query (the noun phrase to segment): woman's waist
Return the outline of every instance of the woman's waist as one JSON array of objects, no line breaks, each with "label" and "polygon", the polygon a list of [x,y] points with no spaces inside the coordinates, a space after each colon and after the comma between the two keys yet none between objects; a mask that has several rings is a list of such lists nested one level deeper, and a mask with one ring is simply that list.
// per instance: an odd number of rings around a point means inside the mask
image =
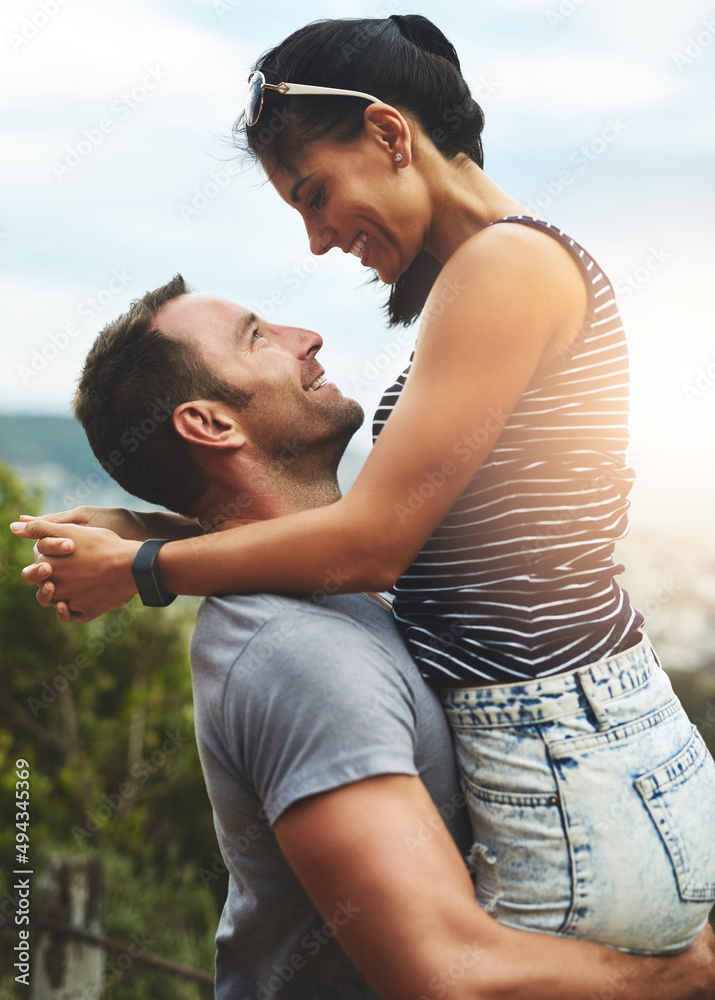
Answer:
[{"label": "woman's waist", "polygon": [[[580,671],[589,671],[594,664],[589,663],[584,666],[574,667],[565,667],[561,670],[546,676],[538,674],[523,681],[505,683],[503,679],[482,678],[476,677],[460,679],[456,678],[447,682],[441,682],[441,690],[481,688],[491,688],[490,697],[499,696],[499,689],[504,689],[508,697],[512,697],[517,689],[528,697],[529,693],[537,688],[546,692],[550,686],[556,689],[563,690],[565,680],[568,687],[568,679],[573,678],[576,684]],[[621,646],[594,662],[601,663],[639,645],[643,639],[643,634],[640,630],[630,634]]]},{"label": "woman's waist", "polygon": [[[643,688],[655,674],[663,675],[658,659],[646,634],[639,630],[630,635],[619,650],[587,664],[545,676],[510,682],[477,679],[471,682],[455,681],[441,684],[440,694],[451,724],[458,726],[462,719],[471,725],[523,725],[536,724],[599,705],[614,702]],[[670,696],[672,691],[666,677],[665,683]]]},{"label": "woman's waist", "polygon": [[607,601],[585,602],[577,606],[555,602],[551,608],[539,607],[522,608],[502,607],[499,614],[487,606],[467,608],[463,605],[431,604],[406,611],[396,602],[393,608],[396,622],[424,677],[431,683],[457,688],[477,688],[542,681],[606,659],[628,649],[639,641],[643,616],[631,606],[615,583]]},{"label": "woman's waist", "polygon": [[584,622],[598,610],[608,617],[609,609],[624,606],[625,596],[615,578],[624,568],[608,560],[602,565],[578,570],[554,572],[550,567],[540,567],[539,571],[514,573],[506,576],[469,571],[459,574],[439,576],[429,571],[429,567],[417,566],[401,577],[392,588],[393,610],[398,620],[418,625],[433,633],[439,633],[446,627],[456,635],[469,629],[497,632],[505,628],[523,630],[525,638],[550,629],[568,628],[576,622]]}]

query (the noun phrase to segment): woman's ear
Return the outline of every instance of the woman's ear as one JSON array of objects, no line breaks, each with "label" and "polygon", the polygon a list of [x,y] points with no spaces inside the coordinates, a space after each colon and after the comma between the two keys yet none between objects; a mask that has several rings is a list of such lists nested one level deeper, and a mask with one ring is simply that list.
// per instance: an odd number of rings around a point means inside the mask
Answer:
[{"label": "woman's ear", "polygon": [[409,124],[401,112],[389,104],[381,103],[375,103],[368,106],[364,114],[364,119],[366,134],[372,139],[379,144],[382,149],[388,153],[397,167],[406,167],[411,163],[413,150],[412,132]]},{"label": "woman's ear", "polygon": [[188,443],[211,448],[239,448],[245,445],[247,439],[236,419],[235,411],[226,403],[210,400],[194,400],[178,406],[174,411],[172,419],[177,433]]}]

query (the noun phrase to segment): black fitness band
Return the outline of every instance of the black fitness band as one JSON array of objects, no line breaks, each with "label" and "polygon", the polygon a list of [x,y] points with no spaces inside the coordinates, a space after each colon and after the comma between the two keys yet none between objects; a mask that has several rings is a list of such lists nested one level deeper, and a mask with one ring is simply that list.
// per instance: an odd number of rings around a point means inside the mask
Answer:
[{"label": "black fitness band", "polygon": [[156,561],[158,553],[163,544],[172,539],[149,539],[140,546],[132,562],[131,571],[140,599],[145,606],[156,607],[162,607],[167,606],[173,602],[177,595],[168,593],[163,586]]}]

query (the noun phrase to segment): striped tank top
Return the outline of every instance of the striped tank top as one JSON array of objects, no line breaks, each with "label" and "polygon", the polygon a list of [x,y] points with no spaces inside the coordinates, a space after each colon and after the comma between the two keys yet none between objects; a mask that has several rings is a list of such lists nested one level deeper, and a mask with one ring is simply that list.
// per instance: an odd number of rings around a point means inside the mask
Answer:
[{"label": "striped tank top", "polygon": [[[591,256],[555,226],[523,215],[496,220],[532,226],[560,240],[580,266],[588,289],[587,316],[579,334],[559,358],[541,367],[534,375],[476,476],[394,587],[393,612],[410,651],[425,678],[444,684],[468,681],[512,682],[569,671],[633,646],[643,620],[614,578],[624,567],[613,562],[614,542],[627,534],[627,500],[634,478],[626,463],[629,374],[626,343],[611,284]],[[376,439],[396,402],[409,374],[409,367],[383,397],[372,428]]]}]

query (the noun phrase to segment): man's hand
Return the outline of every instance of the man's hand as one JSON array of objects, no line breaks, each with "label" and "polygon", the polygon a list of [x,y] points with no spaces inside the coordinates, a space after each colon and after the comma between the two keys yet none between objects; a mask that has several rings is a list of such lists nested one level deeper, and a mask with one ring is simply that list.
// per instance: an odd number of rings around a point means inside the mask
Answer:
[{"label": "man's hand", "polygon": [[419,777],[389,774],[366,779],[296,802],[275,822],[274,831],[282,851],[323,917],[337,924],[336,938],[383,1000],[413,1000],[417,997],[449,997],[455,1000],[567,1000],[618,995],[619,1000],[711,1000],[715,995],[715,956],[712,933],[706,929],[688,951],[675,957],[640,957],[577,939],[513,930],[497,923],[478,906],[464,862]]},{"label": "man's hand", "polygon": [[[715,1000],[715,939],[709,924],[700,933],[688,950],[674,956],[640,956],[565,937],[545,937],[532,933],[514,932],[520,936],[510,958],[505,954],[502,963],[504,972],[517,963],[526,969],[551,964],[556,971],[559,985],[552,990],[552,998],[599,997],[618,996],[619,1000]],[[524,999],[534,1000],[537,995],[525,987]],[[513,972],[508,972],[501,984],[509,986]],[[521,997],[520,992],[508,996]]]},{"label": "man's hand", "polygon": [[683,996],[688,998],[695,997],[711,1000],[715,997],[715,936],[709,923],[700,933],[691,946],[686,952],[671,959],[653,959],[652,962],[660,962],[662,967],[658,978],[664,991],[664,999],[672,996],[681,996],[674,991],[680,987]]},{"label": "man's hand", "polygon": [[37,600],[45,606],[55,605],[59,619],[68,622],[87,622],[126,603],[137,592],[131,574],[131,563],[141,543],[122,539],[112,531],[102,528],[53,523],[45,520],[35,519],[11,524],[11,530],[20,537],[38,540],[35,546],[36,563],[22,570],[23,581],[32,586],[39,586]]}]

